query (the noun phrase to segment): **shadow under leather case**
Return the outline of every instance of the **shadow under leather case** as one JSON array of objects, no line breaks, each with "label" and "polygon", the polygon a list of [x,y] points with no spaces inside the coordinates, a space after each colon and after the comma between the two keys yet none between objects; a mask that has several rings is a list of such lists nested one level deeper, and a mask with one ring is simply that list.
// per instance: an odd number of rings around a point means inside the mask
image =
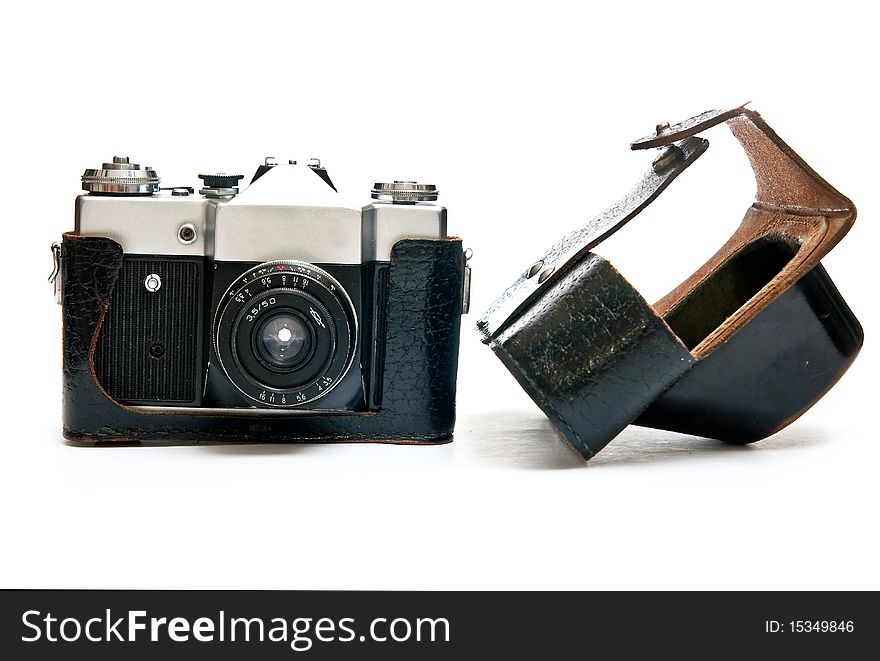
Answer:
[{"label": "shadow under leather case", "polygon": [[[483,338],[550,420],[568,444],[588,460],[630,423],[739,443],[757,441],[783,428],[809,409],[844,374],[863,344],[863,330],[819,261],[847,232],[857,216],[854,204],[824,181],[752,110],[738,108],[728,111],[709,111],[635,142],[632,149],[666,148],[627,197],[555,245],[502,295],[477,324]],[[749,157],[757,182],[757,196],[734,235],[703,267],[652,307],[607,261],[590,251],[639,213],[708,148],[708,142],[696,134],[725,121]]]},{"label": "shadow under leather case", "polygon": [[409,239],[399,241],[393,248],[387,281],[381,294],[386,302],[385,333],[375,341],[383,342],[384,359],[381,380],[381,408],[368,412],[239,409],[174,412],[136,410],[111,398],[101,387],[95,373],[95,351],[107,311],[113,303],[113,294],[123,262],[122,246],[108,238],[84,237],[68,232],[62,241],[63,391],[63,436],[74,443],[134,441],[175,443],[184,442],[330,442],[363,441],[405,443],[433,443],[447,441],[453,433],[463,278],[465,263],[460,239],[431,240]]}]

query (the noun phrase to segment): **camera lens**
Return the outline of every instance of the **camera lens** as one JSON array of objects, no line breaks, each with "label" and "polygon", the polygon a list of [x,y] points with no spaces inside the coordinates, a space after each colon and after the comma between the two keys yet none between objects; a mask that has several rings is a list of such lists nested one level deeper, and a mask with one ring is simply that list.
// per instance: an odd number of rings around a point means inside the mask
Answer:
[{"label": "camera lens", "polygon": [[296,367],[307,359],[314,344],[312,331],[303,319],[293,312],[282,312],[268,318],[257,327],[254,338],[258,355],[270,366],[283,370],[288,370]]},{"label": "camera lens", "polygon": [[214,318],[213,333],[214,350],[220,366],[233,385],[244,395],[259,406],[288,407],[304,406],[325,396],[343,380],[354,362],[358,343],[357,314],[351,299],[341,284],[331,274],[315,265],[291,260],[264,263],[253,267],[237,278],[222,297]]}]

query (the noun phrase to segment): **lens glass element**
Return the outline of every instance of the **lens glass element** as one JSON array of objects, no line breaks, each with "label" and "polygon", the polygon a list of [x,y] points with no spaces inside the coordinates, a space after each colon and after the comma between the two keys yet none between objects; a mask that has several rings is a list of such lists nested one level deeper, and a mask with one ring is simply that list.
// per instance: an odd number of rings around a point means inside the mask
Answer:
[{"label": "lens glass element", "polygon": [[310,354],[312,343],[312,334],[306,323],[300,316],[293,313],[282,312],[266,319],[257,329],[255,339],[257,351],[261,358],[275,368],[283,370],[295,367]]}]

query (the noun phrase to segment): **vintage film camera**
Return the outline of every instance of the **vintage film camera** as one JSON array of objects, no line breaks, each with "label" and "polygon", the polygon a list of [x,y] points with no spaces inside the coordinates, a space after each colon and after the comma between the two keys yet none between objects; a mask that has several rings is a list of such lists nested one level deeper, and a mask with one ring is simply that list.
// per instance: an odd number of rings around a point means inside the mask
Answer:
[{"label": "vintage film camera", "polygon": [[58,271],[53,279],[63,318],[64,435],[73,442],[351,441],[440,442],[452,436],[460,321],[468,301],[469,271],[460,239],[446,236],[446,209],[438,204],[436,187],[409,181],[375,184],[368,204],[344,200],[320,162],[277,164],[269,157],[240,192],[241,174],[201,174],[202,188],[161,188],[156,171],[119,156],[100,168],[85,170],[75,208],[75,229],[53,247]]}]

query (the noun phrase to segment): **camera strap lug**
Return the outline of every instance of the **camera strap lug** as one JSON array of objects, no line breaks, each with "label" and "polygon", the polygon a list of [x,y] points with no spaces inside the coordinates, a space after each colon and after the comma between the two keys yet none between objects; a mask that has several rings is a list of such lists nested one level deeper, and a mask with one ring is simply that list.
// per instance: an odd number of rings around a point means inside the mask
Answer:
[{"label": "camera strap lug", "polygon": [[462,286],[462,315],[468,314],[470,308],[471,290],[471,267],[469,266],[469,262],[473,255],[473,250],[469,247],[464,253],[465,261]]},{"label": "camera strap lug", "polygon": [[62,288],[61,265],[61,246],[59,242],[53,242],[50,249],[52,254],[53,264],[53,269],[47,281],[53,286],[55,302],[60,305],[62,302]]}]

